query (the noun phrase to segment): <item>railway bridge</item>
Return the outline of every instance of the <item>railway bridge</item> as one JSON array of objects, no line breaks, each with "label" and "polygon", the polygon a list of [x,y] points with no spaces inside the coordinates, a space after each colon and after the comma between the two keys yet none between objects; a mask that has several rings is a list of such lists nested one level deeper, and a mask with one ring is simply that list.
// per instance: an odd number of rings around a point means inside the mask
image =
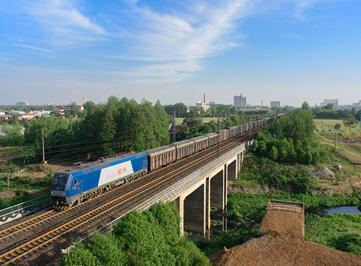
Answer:
[{"label": "railway bridge", "polygon": [[135,210],[145,210],[157,203],[175,201],[177,204],[180,216],[180,228],[181,232],[187,231],[205,235],[211,231],[211,209],[224,210],[227,205],[227,181],[235,179],[240,171],[245,154],[252,143],[256,129],[230,139],[152,172],[144,177],[106,192],[81,204],[64,211],[58,212],[51,209],[41,211],[30,216],[18,219],[0,227],[0,265],[9,265],[27,264],[36,265],[45,265],[59,258],[70,249],[76,239],[86,240],[95,231],[106,232],[111,230],[118,220],[128,213]]},{"label": "railway bridge", "polygon": [[230,150],[194,171],[151,198],[143,202],[137,209],[142,210],[146,209],[158,202],[163,202],[176,201],[180,217],[180,227],[181,233],[187,231],[205,235],[206,233],[210,233],[211,225],[211,210],[224,211],[227,205],[227,184],[228,180],[235,180],[240,172],[244,157],[246,152],[252,143],[252,139],[248,139],[237,144]]}]

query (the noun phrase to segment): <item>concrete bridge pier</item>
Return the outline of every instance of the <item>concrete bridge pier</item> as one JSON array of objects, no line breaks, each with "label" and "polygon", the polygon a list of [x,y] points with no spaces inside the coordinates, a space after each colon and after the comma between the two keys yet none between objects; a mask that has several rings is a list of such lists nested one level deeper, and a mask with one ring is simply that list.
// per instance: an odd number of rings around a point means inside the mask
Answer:
[{"label": "concrete bridge pier", "polygon": [[205,235],[210,228],[211,221],[210,214],[210,207],[211,187],[209,178],[205,178],[180,194],[176,201],[180,216],[180,231],[182,235],[184,231],[187,231],[199,234]]},{"label": "concrete bridge pier", "polygon": [[[177,204],[180,215],[180,230],[182,235],[184,231],[192,232],[198,234],[210,236],[211,228],[211,209],[221,214],[225,212],[227,208],[228,180],[235,180],[240,170],[244,158],[245,146],[242,145],[238,151],[231,157],[210,171],[202,178],[193,183],[180,193],[176,199]],[[225,220],[223,220],[223,229],[226,229],[227,225]]]},{"label": "concrete bridge pier", "polygon": [[228,178],[229,180],[233,180],[237,179],[237,160],[232,161],[229,165],[228,163]]}]

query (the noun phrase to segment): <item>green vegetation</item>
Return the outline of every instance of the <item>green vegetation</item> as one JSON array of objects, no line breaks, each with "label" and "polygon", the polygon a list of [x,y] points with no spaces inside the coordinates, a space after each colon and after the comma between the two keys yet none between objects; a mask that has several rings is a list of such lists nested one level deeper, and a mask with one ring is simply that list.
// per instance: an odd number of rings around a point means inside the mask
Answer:
[{"label": "green vegetation", "polygon": [[303,193],[310,192],[311,189],[316,187],[317,185],[307,168],[301,165],[297,165],[293,167],[283,165],[266,158],[259,158],[253,155],[247,157],[240,178],[236,181],[241,185],[246,184],[246,186],[259,185],[280,190],[296,193]]},{"label": "green vegetation", "polygon": [[357,255],[361,255],[361,215],[339,215],[327,216],[321,217],[317,215],[312,215],[310,214],[306,216],[306,227],[305,234],[306,240],[314,242],[328,246],[343,251],[349,252]]},{"label": "green vegetation", "polygon": [[6,123],[2,123],[1,126],[1,130],[5,135],[6,136],[0,138],[0,145],[3,146],[13,146],[22,145],[24,142],[24,137],[22,133],[22,127],[19,122],[20,121],[15,120],[12,124]]},{"label": "green vegetation", "polygon": [[356,109],[346,110],[334,110],[333,111],[332,106],[328,106],[324,107],[321,107],[313,108],[312,111],[316,119],[328,119],[345,120],[351,116],[353,116],[355,120],[359,120],[361,111],[356,111]]},{"label": "green vegetation", "polygon": [[164,106],[165,110],[169,116],[173,117],[175,115],[177,117],[185,117],[187,114],[187,106],[183,103],[175,103],[177,104],[169,105]]},{"label": "green vegetation", "polygon": [[307,109],[300,109],[282,117],[273,122],[267,130],[257,133],[252,149],[255,154],[262,157],[267,157],[275,161],[286,163],[315,164],[321,162],[325,159],[325,153],[320,144],[314,132],[314,127],[312,113]]},{"label": "green vegetation", "polygon": [[[228,231],[213,234],[210,241],[201,241],[196,244],[208,255],[213,254],[220,250],[241,244],[258,236],[260,222],[264,216],[269,199],[274,199],[304,202],[306,211],[306,239],[338,249],[360,255],[361,243],[360,217],[352,216],[319,217],[313,214],[317,210],[345,205],[360,205],[360,196],[352,189],[354,194],[346,195],[343,187],[337,190],[338,184],[346,184],[352,187],[352,177],[359,174],[358,170],[347,160],[340,156],[344,148],[342,143],[337,151],[321,145],[318,137],[315,133],[312,116],[309,107],[305,104],[302,109],[286,115],[277,121],[267,130],[257,135],[257,140],[252,148],[254,152],[246,156],[240,176],[237,180],[235,190],[248,191],[252,193],[232,193],[228,195],[228,209],[226,214],[229,224]],[[356,144],[347,144],[347,149],[356,153],[361,151],[360,147]],[[327,178],[316,176],[327,167],[326,173],[330,172],[335,175],[331,178]],[[341,122],[329,124],[335,130],[342,130],[346,126]],[[335,124],[340,124],[341,128],[335,129]],[[341,170],[335,166],[339,164],[343,166]],[[327,191],[327,185],[330,185],[331,189]]]},{"label": "green vegetation", "polygon": [[162,145],[168,144],[169,140],[168,128],[169,122],[168,116],[158,101],[154,106],[148,102],[140,104],[133,100],[128,100],[124,98],[119,100],[115,97],[109,97],[107,104],[100,104],[96,105],[88,101],[84,106],[85,110],[82,118],[77,120],[70,120],[54,118],[36,119],[29,122],[25,127],[25,137],[26,143],[33,146],[35,150],[40,150],[41,138],[41,131],[44,130],[45,142],[47,148],[46,152],[50,158],[54,157],[70,159],[82,158],[85,159],[90,156],[97,158],[102,155],[111,155],[117,152],[134,151],[140,151],[155,147]]},{"label": "green vegetation", "polygon": [[105,235],[95,234],[86,245],[78,243],[71,253],[65,256],[62,263],[64,265],[113,265],[210,265],[209,261],[192,242],[179,235],[179,221],[178,212],[173,204],[167,204],[165,205],[156,205],[147,211],[142,213],[138,212],[133,212],[125,216],[115,227],[113,232]]},{"label": "green vegetation", "polygon": [[330,138],[334,140],[336,134],[343,137],[352,137],[357,136],[361,134],[360,129],[360,128],[357,124],[353,124],[350,132],[350,127],[344,123],[346,121],[342,120],[335,120],[319,119],[315,119],[314,121],[316,128],[317,132],[318,132],[323,136]]},{"label": "green vegetation", "polygon": [[10,162],[0,165],[0,209],[6,208],[13,205],[26,201],[45,193],[49,192],[51,182],[52,172],[42,166],[31,165],[26,167],[21,172],[18,166]]},{"label": "green vegetation", "polygon": [[16,146],[19,147],[24,145],[26,153],[16,159],[21,162],[24,158],[31,158],[33,162],[39,162],[42,157],[41,146],[42,148],[42,134],[44,137],[46,159],[52,162],[73,162],[79,160],[86,160],[97,159],[101,156],[113,155],[120,152],[140,151],[159,146],[169,144],[169,138],[168,128],[169,124],[169,117],[158,101],[154,106],[149,102],[139,104],[135,101],[124,98],[119,100],[115,97],[110,97],[106,104],[95,104],[91,102],[87,102],[84,106],[84,112],[78,116],[72,115],[68,118],[63,119],[55,115],[45,118],[38,118],[25,122],[23,125],[25,129],[24,134],[21,133],[21,126],[15,118],[11,125],[3,124],[3,131],[8,135],[0,138],[0,145]]}]

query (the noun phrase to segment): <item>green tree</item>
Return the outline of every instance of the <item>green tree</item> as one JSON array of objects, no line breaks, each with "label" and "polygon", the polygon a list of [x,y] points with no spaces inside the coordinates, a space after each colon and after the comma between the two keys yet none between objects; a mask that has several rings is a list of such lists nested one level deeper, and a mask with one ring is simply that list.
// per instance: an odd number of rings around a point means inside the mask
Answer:
[{"label": "green tree", "polygon": [[309,104],[307,104],[309,103],[305,101],[305,103],[304,101],[301,108],[307,110],[311,109],[310,108]]},{"label": "green tree", "polygon": [[187,114],[187,108],[185,104],[181,103],[177,103],[173,105],[167,105],[163,108],[165,108],[165,112],[170,116],[173,116],[175,112],[176,117],[185,117]]},{"label": "green tree", "polygon": [[278,151],[276,147],[274,146],[273,145],[270,151],[270,158],[271,158],[275,161],[277,161],[278,157]]},{"label": "green tree", "polygon": [[11,124],[5,123],[2,124],[2,131],[4,132],[5,136],[1,138],[0,137],[0,142],[2,145],[9,146],[19,146],[23,145],[25,140],[22,131],[22,127],[19,121],[15,121],[15,122]]},{"label": "green tree", "polygon": [[350,113],[349,113],[344,121],[345,126],[349,127],[350,131],[351,134],[352,126],[358,122],[354,115],[353,115]]},{"label": "green tree", "polygon": [[96,266],[101,265],[100,263],[90,250],[86,248],[82,245],[77,243],[76,248],[69,253],[70,254],[65,255],[62,261],[62,265],[65,266],[81,266],[79,265],[86,266]]},{"label": "green tree", "polygon": [[87,247],[91,253],[95,256],[100,263],[100,265],[109,266],[126,265],[126,258],[124,252],[122,251],[120,242],[116,240],[115,236],[112,234],[102,235],[98,233],[93,235]]},{"label": "green tree", "polygon": [[112,143],[116,134],[116,126],[113,115],[112,111],[110,108],[106,108],[105,111],[104,115],[104,119],[102,120],[101,127],[99,134],[100,139],[103,143],[104,151],[106,154],[111,155],[115,152],[112,148]]},{"label": "green tree", "polygon": [[114,232],[117,237],[124,245],[125,250],[127,250],[128,258],[129,263],[133,265],[147,265],[151,264],[162,265],[168,265],[169,250],[166,244],[164,235],[161,230],[157,225],[156,221],[153,216],[148,214],[144,215],[138,212],[132,212],[122,219],[120,223],[114,227]]}]

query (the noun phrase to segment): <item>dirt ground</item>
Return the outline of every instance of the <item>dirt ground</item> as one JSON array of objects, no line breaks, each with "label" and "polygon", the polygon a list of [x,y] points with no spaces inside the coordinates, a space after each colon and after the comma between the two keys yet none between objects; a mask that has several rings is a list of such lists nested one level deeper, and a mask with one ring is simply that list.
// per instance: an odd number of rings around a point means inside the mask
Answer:
[{"label": "dirt ground", "polygon": [[3,200],[12,198],[16,196],[16,193],[12,191],[0,191],[0,200]]},{"label": "dirt ground", "polygon": [[361,153],[357,152],[350,151],[344,150],[346,151],[341,151],[339,152],[341,156],[348,160],[355,165],[361,165]]},{"label": "dirt ground", "polygon": [[303,205],[289,203],[275,202],[273,201],[268,204],[266,213],[261,223],[260,232],[264,234],[270,233],[280,235],[287,235],[293,237],[304,237],[304,214]]},{"label": "dirt ground", "polygon": [[296,237],[290,237],[286,235],[268,234],[262,237],[254,239],[242,245],[224,251],[216,256],[211,260],[213,264],[219,266],[223,265],[228,266],[245,265],[249,266],[258,265],[273,265],[277,266],[298,265],[302,266],[307,265],[313,266],[328,265],[338,265],[343,266],[350,265],[361,265],[361,257],[351,254],[339,251],[306,241],[302,238]]},{"label": "dirt ground", "polygon": [[274,265],[278,266],[297,265],[312,265],[316,266],[323,265],[361,265],[361,257],[351,254],[339,251],[304,240],[304,215],[302,207],[292,204],[277,204],[267,206],[267,211],[261,225],[260,232],[264,234],[263,236],[249,241],[244,244],[219,253],[210,259],[214,265],[238,266],[239,265]]}]

